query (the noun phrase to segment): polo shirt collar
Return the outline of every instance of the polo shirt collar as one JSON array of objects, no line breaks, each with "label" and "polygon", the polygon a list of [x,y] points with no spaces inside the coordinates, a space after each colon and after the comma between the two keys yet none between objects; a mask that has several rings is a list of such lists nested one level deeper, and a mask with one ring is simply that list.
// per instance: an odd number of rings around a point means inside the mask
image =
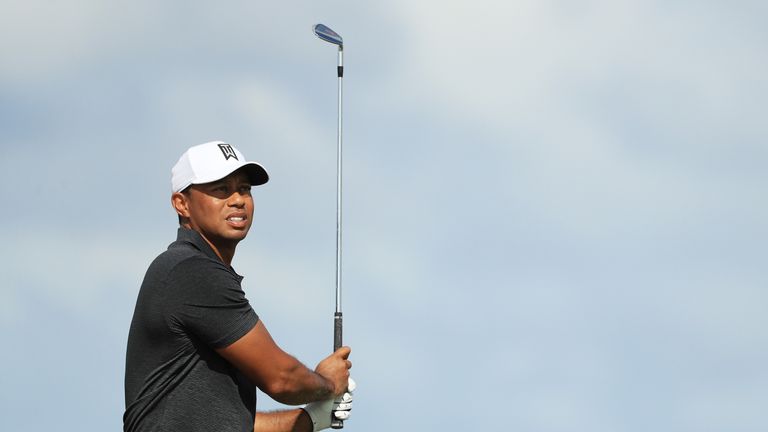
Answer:
[{"label": "polo shirt collar", "polygon": [[[205,240],[197,231],[183,227],[178,227],[177,242],[184,242],[190,244],[194,247],[202,252],[207,256],[225,265],[219,257]],[[242,281],[243,276],[239,275],[231,265],[227,266],[232,273],[237,277],[239,281]]]},{"label": "polo shirt collar", "polygon": [[211,247],[197,231],[188,228],[180,227],[179,226],[177,236],[177,241],[189,243],[212,259],[219,261],[221,260]]}]

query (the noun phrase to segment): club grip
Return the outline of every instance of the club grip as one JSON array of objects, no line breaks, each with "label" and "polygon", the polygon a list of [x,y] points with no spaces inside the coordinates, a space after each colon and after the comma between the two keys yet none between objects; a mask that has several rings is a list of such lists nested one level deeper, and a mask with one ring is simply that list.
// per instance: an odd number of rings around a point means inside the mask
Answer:
[{"label": "club grip", "polygon": [[342,313],[337,311],[334,315],[334,349],[333,347],[334,352],[339,349],[342,345]]},{"label": "club grip", "polygon": [[[342,320],[342,313],[337,311],[334,315],[334,352],[339,349],[342,345],[342,327],[343,329]],[[342,429],[344,426],[344,421],[336,418],[331,413],[331,428],[336,429]]]}]

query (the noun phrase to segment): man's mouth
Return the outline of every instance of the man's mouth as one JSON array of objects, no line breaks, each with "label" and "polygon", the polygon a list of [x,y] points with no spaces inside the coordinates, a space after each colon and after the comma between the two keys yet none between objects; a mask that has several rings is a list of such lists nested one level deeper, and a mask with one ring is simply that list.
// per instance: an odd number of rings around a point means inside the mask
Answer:
[{"label": "man's mouth", "polygon": [[240,214],[235,214],[227,217],[226,220],[228,224],[234,228],[245,228],[247,225],[247,216]]}]

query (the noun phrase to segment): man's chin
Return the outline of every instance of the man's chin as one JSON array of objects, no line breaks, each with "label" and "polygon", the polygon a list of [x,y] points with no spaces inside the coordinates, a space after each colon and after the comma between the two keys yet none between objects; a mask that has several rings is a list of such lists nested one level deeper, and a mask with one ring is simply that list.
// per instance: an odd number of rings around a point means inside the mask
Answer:
[{"label": "man's chin", "polygon": [[228,240],[235,241],[240,241],[246,238],[247,235],[250,227],[245,227],[247,228],[239,229],[229,229],[226,236]]}]

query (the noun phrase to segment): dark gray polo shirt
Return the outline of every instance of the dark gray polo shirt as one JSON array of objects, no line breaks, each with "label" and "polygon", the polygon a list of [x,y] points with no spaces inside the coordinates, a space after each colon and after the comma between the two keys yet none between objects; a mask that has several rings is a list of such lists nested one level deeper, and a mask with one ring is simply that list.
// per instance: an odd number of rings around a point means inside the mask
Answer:
[{"label": "dark gray polo shirt", "polygon": [[229,266],[222,262],[207,243],[196,231],[180,228],[177,240],[150,265],[140,289],[129,333],[126,358],[124,431],[234,431],[252,431],[256,404],[255,385],[213,350],[234,343],[256,325],[258,318],[241,289],[241,277]]}]

